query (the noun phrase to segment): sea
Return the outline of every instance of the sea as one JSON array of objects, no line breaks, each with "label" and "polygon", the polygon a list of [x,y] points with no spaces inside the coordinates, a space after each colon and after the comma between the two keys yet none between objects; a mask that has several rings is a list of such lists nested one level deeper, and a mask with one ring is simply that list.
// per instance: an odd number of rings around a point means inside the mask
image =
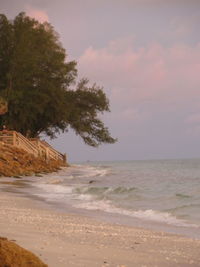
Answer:
[{"label": "sea", "polygon": [[[196,239],[200,239],[200,159],[177,159],[175,160],[151,160],[100,162],[90,162],[74,164],[55,173],[38,176],[26,177],[20,179],[19,185],[14,187],[8,184],[4,185],[4,189],[14,193],[20,193],[32,198],[46,203],[53,209],[59,210],[63,212],[77,214],[95,218],[96,220],[124,225],[133,226],[183,235],[191,237]],[[19,181],[16,177],[15,181]]]}]

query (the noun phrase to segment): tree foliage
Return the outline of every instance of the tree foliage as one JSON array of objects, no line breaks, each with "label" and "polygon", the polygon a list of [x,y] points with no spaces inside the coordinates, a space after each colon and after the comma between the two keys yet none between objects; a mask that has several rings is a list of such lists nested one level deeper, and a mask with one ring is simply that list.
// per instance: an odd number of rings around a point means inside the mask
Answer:
[{"label": "tree foliage", "polygon": [[76,82],[77,76],[76,61],[67,62],[65,50],[59,41],[59,37],[50,24],[46,23],[41,24],[37,21],[26,16],[25,13],[20,13],[13,21],[9,21],[5,15],[0,15],[0,95],[6,99],[8,104],[8,112],[0,118],[0,124],[16,130],[27,136],[36,137],[43,133],[53,138],[60,132],[68,131],[69,127],[73,129],[77,135],[81,136],[86,144],[93,146],[97,146],[102,143],[113,143],[116,141],[110,135],[109,131],[98,117],[98,114],[109,110],[109,102],[103,90],[95,84],[92,86],[88,86],[88,79],[83,79],[77,83],[76,89],[72,89]]}]

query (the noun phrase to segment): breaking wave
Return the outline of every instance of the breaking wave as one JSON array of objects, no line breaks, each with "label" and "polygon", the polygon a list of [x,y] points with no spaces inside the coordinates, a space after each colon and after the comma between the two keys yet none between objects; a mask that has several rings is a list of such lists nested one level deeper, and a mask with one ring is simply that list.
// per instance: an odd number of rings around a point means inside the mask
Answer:
[{"label": "breaking wave", "polygon": [[102,211],[111,213],[124,215],[145,220],[168,224],[176,226],[189,227],[199,228],[199,226],[195,224],[190,224],[186,222],[183,220],[179,219],[167,212],[162,212],[150,209],[148,210],[139,210],[135,211],[127,210],[113,206],[109,201],[94,201],[96,202],[91,202],[76,204],[75,207],[78,208],[86,209],[91,210]]}]

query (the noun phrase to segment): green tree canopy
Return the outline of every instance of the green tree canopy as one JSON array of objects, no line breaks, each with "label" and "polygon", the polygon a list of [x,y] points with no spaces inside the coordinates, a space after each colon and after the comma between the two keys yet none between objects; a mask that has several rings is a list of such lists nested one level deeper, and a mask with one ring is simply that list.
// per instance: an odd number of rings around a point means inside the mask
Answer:
[{"label": "green tree canopy", "polygon": [[36,137],[44,133],[52,138],[56,137],[56,133],[68,131],[69,127],[73,129],[77,135],[81,136],[86,144],[93,146],[97,146],[102,143],[115,143],[108,130],[103,123],[98,117],[99,114],[109,110],[109,102],[103,90],[95,84],[92,86],[88,86],[88,79],[83,79],[77,83],[76,89],[74,89],[77,77],[76,61],[67,62],[65,50],[60,43],[58,35],[49,23],[40,23],[34,19],[26,16],[25,13],[20,13],[13,21],[9,21],[5,15],[0,15],[0,95],[7,100],[8,106],[8,112],[0,118],[1,127],[4,124],[11,129],[18,131],[27,136]]}]

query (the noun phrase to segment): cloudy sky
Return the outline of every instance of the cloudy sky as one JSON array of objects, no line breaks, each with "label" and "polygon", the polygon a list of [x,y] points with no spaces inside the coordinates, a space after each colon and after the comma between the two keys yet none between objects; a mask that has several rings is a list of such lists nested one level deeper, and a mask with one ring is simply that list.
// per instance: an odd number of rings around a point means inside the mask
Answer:
[{"label": "cloudy sky", "polygon": [[69,60],[75,59],[78,63],[79,77],[89,77],[91,82],[103,86],[110,100],[111,112],[104,115],[103,119],[110,129],[113,136],[118,138],[118,142],[113,145],[104,145],[97,149],[87,147],[80,139],[71,132],[61,135],[51,143],[59,150],[67,153],[70,161],[101,160],[151,159],[172,158],[187,158],[200,157],[200,36],[199,32],[200,18],[200,0],[194,0],[61,0],[0,0],[0,13],[6,14],[8,18],[13,19],[19,12],[24,11],[29,15],[41,21],[49,21],[60,35],[61,41],[67,52]]}]

